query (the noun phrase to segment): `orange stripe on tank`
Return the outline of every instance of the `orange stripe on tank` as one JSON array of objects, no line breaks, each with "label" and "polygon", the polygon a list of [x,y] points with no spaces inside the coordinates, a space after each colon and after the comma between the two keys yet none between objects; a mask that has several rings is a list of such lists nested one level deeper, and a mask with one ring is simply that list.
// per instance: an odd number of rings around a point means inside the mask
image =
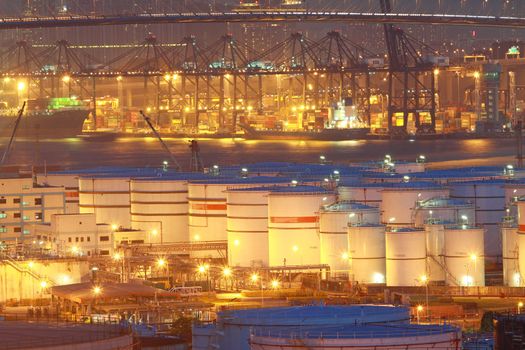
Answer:
[{"label": "orange stripe on tank", "polygon": [[316,216],[309,216],[305,217],[270,217],[270,222],[273,223],[317,223],[318,221],[318,217]]},{"label": "orange stripe on tank", "polygon": [[191,207],[194,210],[226,210],[227,208],[226,204],[192,204]]}]

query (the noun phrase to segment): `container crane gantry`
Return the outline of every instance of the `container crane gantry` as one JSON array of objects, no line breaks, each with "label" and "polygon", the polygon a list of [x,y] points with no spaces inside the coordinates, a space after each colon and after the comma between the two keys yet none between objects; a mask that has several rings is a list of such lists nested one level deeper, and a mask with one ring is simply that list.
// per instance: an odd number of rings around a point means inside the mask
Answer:
[{"label": "container crane gantry", "polygon": [[[436,119],[436,99],[434,65],[423,58],[422,51],[426,50],[434,52],[428,45],[417,43],[401,29],[396,27],[392,24],[384,24],[385,39],[389,61],[388,88],[388,129],[391,134],[406,134],[409,117],[411,115],[418,133],[435,133]],[[381,11],[386,14],[392,12],[391,0],[380,0]],[[394,125],[393,119],[399,113],[403,113],[403,125]],[[421,122],[421,113],[428,113],[430,117],[430,123]],[[396,84],[400,84],[402,89],[400,93],[396,89]],[[424,76],[430,76],[430,83],[425,81]],[[421,48],[417,48],[415,44],[420,44]]]}]

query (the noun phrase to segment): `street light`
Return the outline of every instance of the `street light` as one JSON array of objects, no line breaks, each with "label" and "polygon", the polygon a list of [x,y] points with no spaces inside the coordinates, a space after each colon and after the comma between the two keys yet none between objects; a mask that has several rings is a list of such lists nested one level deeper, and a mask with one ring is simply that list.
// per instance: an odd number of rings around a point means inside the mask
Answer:
[{"label": "street light", "polygon": [[225,267],[222,272],[224,277],[228,277],[231,276],[232,272],[231,268],[227,267]]},{"label": "street light", "polygon": [[516,313],[520,314],[521,313],[521,309],[524,305],[524,304],[521,300],[519,303],[518,301],[517,308],[518,306],[517,310],[518,312]]},{"label": "street light", "polygon": [[122,259],[122,255],[118,252],[116,252],[113,256],[113,260],[118,261],[120,261]]},{"label": "street light", "polygon": [[280,285],[280,282],[277,280],[275,279],[271,281],[271,285],[272,289],[278,289]]},{"label": "street light", "polygon": [[159,268],[163,268],[167,263],[165,259],[161,258],[159,258],[156,262],[156,263]]},{"label": "street light", "polygon": [[228,278],[230,278],[232,274],[232,272],[231,268],[227,267],[224,267],[222,271],[223,278],[224,277],[226,280],[226,289],[228,289]]},{"label": "street light", "polygon": [[420,312],[424,309],[422,305],[418,305],[416,309],[417,321],[418,324],[420,324]]},{"label": "street light", "polygon": [[102,288],[99,286],[94,286],[92,290],[93,294],[96,296],[100,295],[102,292]]}]

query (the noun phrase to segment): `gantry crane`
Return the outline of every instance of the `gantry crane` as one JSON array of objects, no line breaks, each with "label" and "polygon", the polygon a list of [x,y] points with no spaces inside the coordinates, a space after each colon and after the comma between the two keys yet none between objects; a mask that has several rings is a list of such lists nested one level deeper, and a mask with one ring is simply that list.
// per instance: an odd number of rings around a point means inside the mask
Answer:
[{"label": "gantry crane", "polygon": [[[418,42],[413,38],[408,36],[403,30],[388,23],[384,25],[385,39],[389,61],[388,82],[388,126],[390,134],[406,133],[409,117],[412,116],[418,133],[434,133],[436,117],[436,99],[434,65],[430,57],[436,53],[428,45]],[[380,0],[381,11],[386,14],[392,12],[391,0]],[[401,112],[403,116],[403,125],[394,124],[393,121]],[[429,115],[430,122],[420,119],[423,114]],[[429,52],[429,56],[424,56],[424,51]],[[396,85],[401,87],[396,89]]]}]

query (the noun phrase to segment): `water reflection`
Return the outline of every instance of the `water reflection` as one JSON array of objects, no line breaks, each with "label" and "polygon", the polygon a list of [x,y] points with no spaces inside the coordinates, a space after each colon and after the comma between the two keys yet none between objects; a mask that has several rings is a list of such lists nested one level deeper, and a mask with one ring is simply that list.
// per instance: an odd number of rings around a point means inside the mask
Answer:
[{"label": "water reflection", "polygon": [[[515,141],[511,139],[452,140],[414,141],[404,140],[342,141],[334,142],[312,141],[267,141],[224,138],[226,139],[207,139],[199,140],[202,158],[205,164],[227,164],[250,163],[262,161],[317,162],[320,154],[326,155],[327,160],[334,162],[363,161],[374,159],[382,159],[385,154],[391,154],[395,159],[414,160],[420,154],[425,154],[430,162],[446,162],[447,166],[460,166],[468,163],[481,164],[502,164],[514,161]],[[156,137],[124,137],[111,141],[90,141],[80,138],[36,141],[17,139],[9,160],[10,164],[36,164],[61,165],[74,168],[103,165],[140,166],[158,166],[166,156]],[[179,161],[183,167],[189,166],[190,152],[187,139],[167,138],[165,140],[171,151]],[[5,147],[8,138],[0,138],[0,147]]]}]

